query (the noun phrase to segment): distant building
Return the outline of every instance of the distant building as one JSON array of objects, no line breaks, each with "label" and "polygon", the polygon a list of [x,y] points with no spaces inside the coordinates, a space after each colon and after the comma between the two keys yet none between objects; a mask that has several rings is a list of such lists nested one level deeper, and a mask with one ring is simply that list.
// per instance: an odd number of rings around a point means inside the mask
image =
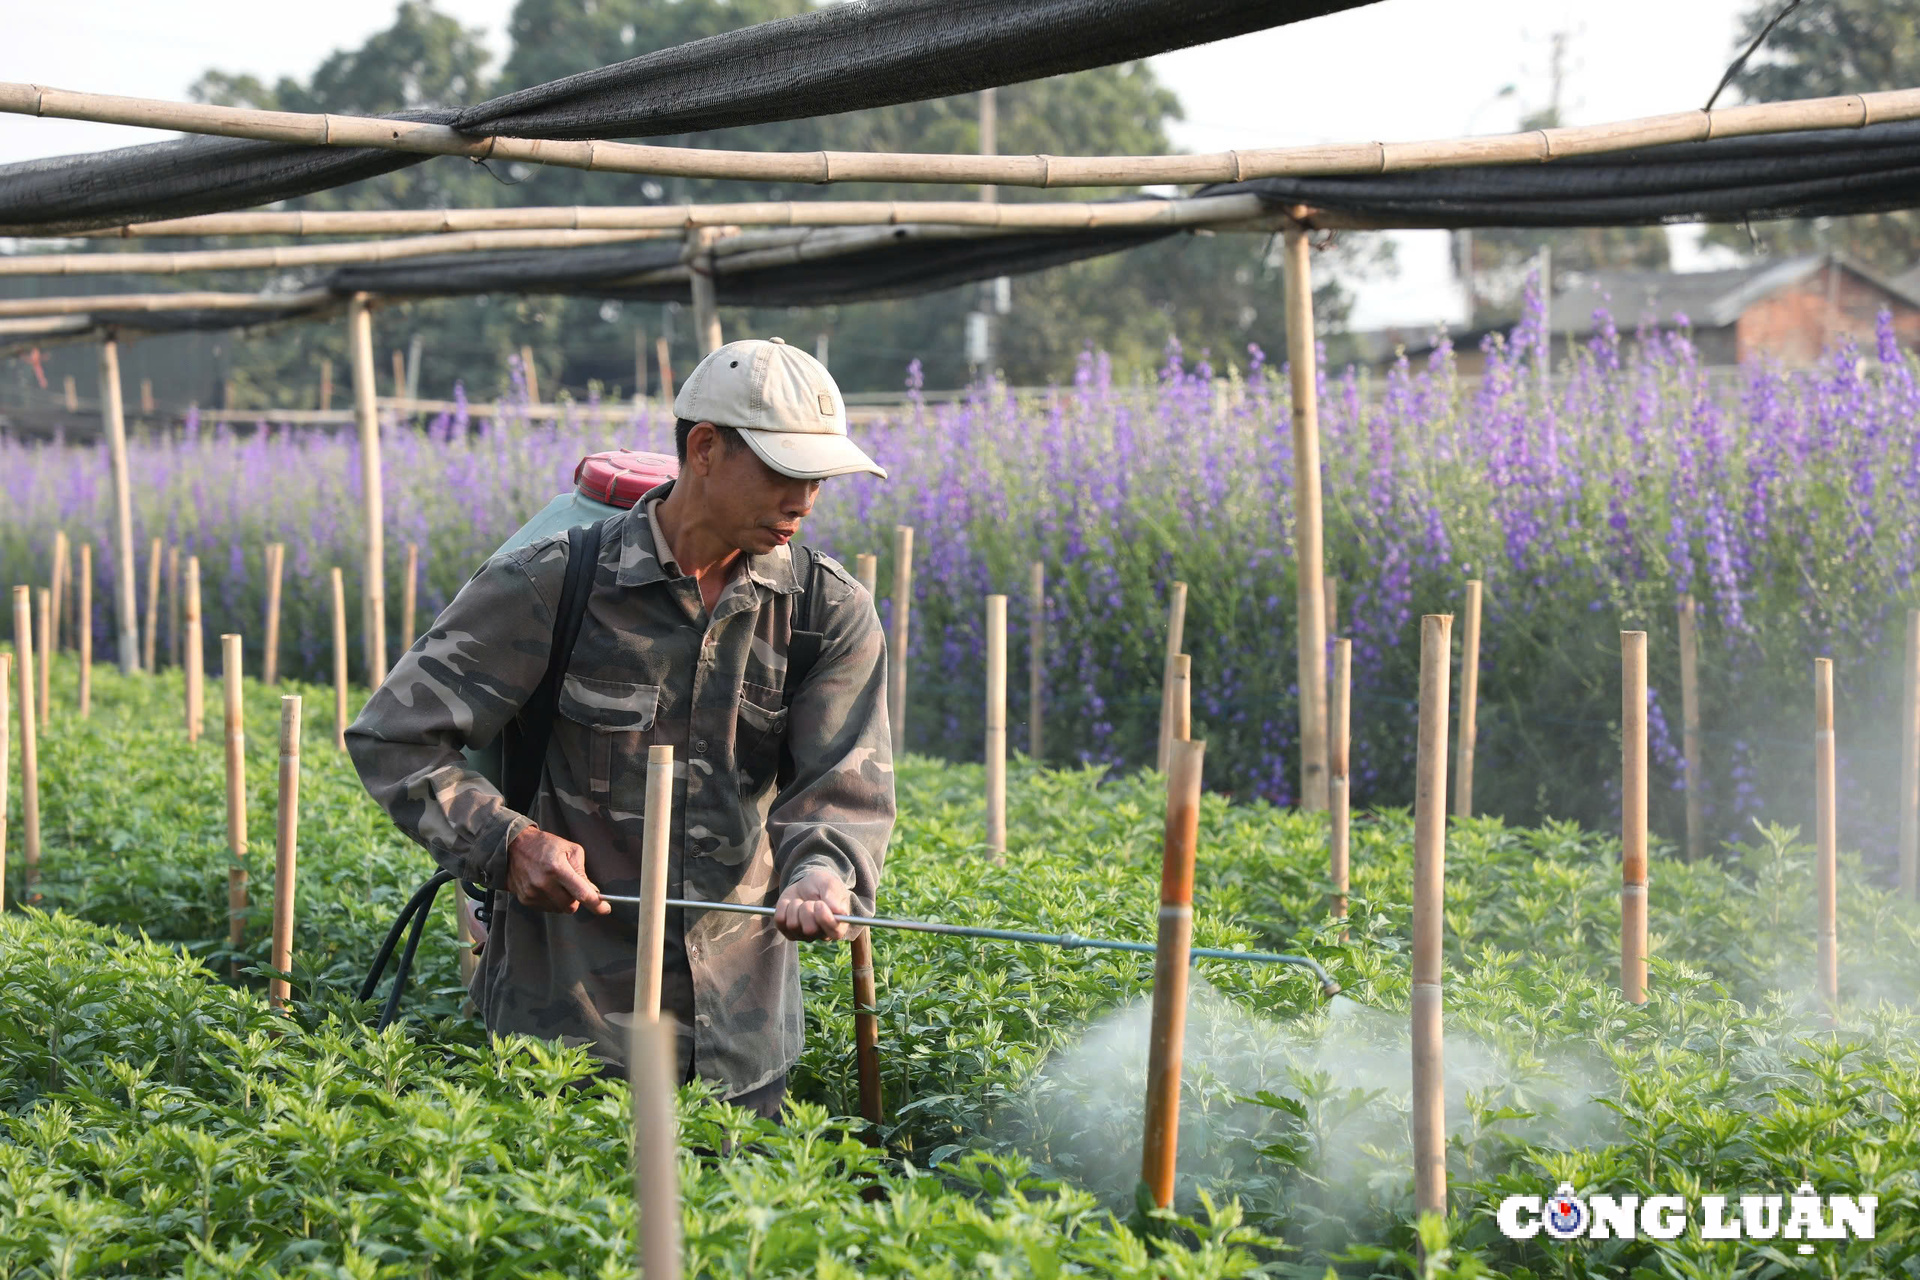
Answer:
[{"label": "distant building", "polygon": [[[1549,313],[1555,363],[1564,359],[1570,343],[1584,343],[1595,332],[1595,312],[1605,310],[1628,348],[1639,329],[1673,329],[1684,315],[1703,365],[1733,366],[1760,355],[1790,367],[1810,364],[1837,339],[1851,337],[1869,352],[1875,345],[1878,314],[1889,312],[1902,346],[1920,350],[1920,267],[1897,278],[1887,278],[1842,255],[1818,253],[1728,270],[1687,273],[1632,271],[1568,272],[1558,278]],[[1431,354],[1434,342],[1430,331],[1409,342],[1405,330],[1354,335],[1357,358],[1379,369],[1391,363],[1401,349],[1418,364]],[[1479,375],[1485,362],[1479,347],[1489,332],[1506,332],[1511,323],[1451,334],[1461,373]]]},{"label": "distant building", "polygon": [[1843,255],[1819,253],[1729,270],[1689,273],[1602,271],[1566,275],[1558,284],[1548,316],[1559,353],[1565,340],[1581,341],[1593,334],[1595,312],[1604,309],[1627,342],[1638,328],[1673,328],[1684,315],[1704,364],[1735,365],[1760,355],[1793,367],[1812,363],[1837,340],[1850,337],[1870,351],[1874,346],[1878,314],[1889,311],[1903,347],[1920,348],[1920,288],[1881,276]]}]

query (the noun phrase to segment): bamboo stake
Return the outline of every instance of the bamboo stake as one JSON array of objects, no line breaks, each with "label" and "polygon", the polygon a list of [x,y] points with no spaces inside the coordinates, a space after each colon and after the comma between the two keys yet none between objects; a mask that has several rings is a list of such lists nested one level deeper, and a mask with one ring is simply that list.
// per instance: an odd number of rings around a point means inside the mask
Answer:
[{"label": "bamboo stake", "polygon": [[19,745],[24,836],[24,899],[31,901],[37,880],[40,857],[40,828],[34,669],[30,587],[15,585],[13,597],[17,690],[19,706]]},{"label": "bamboo stake", "polygon": [[1334,640],[1333,677],[1330,689],[1329,734],[1330,874],[1333,891],[1333,913],[1336,918],[1345,918],[1348,912],[1350,837],[1350,778],[1349,774],[1350,730],[1351,639],[1342,638]]},{"label": "bamboo stake", "polygon": [[333,362],[329,357],[320,361],[320,375],[318,407],[323,412],[330,409],[333,389]]},{"label": "bamboo stake", "polygon": [[1175,656],[1170,686],[1171,690],[1169,726],[1173,741],[1186,741],[1191,739],[1191,655],[1180,654]]},{"label": "bamboo stake", "polygon": [[[274,900],[272,912],[271,967],[278,974],[291,974],[299,813],[301,698],[295,694],[281,697],[281,712]],[[290,981],[277,975],[268,981],[269,1000],[273,1007],[284,1010],[290,998]]]},{"label": "bamboo stake", "polygon": [[710,354],[723,344],[714,280],[714,256],[712,251],[715,235],[712,228],[696,228],[686,234],[684,256],[689,269],[689,283],[694,329],[702,355]]},{"label": "bamboo stake", "polygon": [[392,367],[394,378],[394,386],[393,397],[397,399],[406,397],[405,360],[404,353],[396,349],[391,352]]},{"label": "bamboo stake", "polygon": [[79,664],[78,687],[78,712],[82,719],[90,718],[91,698],[91,670],[93,658],[93,619],[92,615],[93,549],[91,542],[82,542],[79,549],[80,566],[77,595],[78,624],[76,630]]},{"label": "bamboo stake", "polygon": [[1182,740],[1172,745],[1168,773],[1168,804],[1165,825],[1145,1112],[1142,1179],[1158,1207],[1171,1206],[1175,1187],[1180,1092],[1192,930],[1192,898],[1204,743]]},{"label": "bamboo stake", "polygon": [[343,576],[339,567],[330,569],[333,643],[333,669],[335,692],[335,746],[343,752],[346,748],[344,734],[347,723],[348,689],[348,659]]},{"label": "bamboo stake", "polygon": [[[117,237],[251,235],[414,234],[417,239],[327,247],[359,249],[386,242],[400,246],[437,245],[419,252],[450,252],[480,249],[552,247],[538,240],[514,241],[506,237],[544,232],[617,232],[608,239],[640,239],[697,228],[918,226],[1067,231],[1140,227],[1217,226],[1262,220],[1267,207],[1254,195],[1101,202],[1040,202],[1000,205],[953,201],[777,201],[635,206],[581,206],[303,212],[234,212],[143,223],[80,234]],[[213,254],[243,252],[287,254],[282,250],[207,251],[193,258],[199,265],[168,270],[223,269],[238,265]],[[502,237],[495,243],[462,242],[461,235],[490,231]],[[273,266],[316,265],[312,260],[279,257]],[[140,255],[115,255],[113,263]]]},{"label": "bamboo stake", "polygon": [[671,851],[674,750],[670,745],[649,745],[643,827],[633,1024],[659,1022],[664,954],[667,884]]},{"label": "bamboo stake", "polygon": [[681,1273],[681,1213],[677,1174],[678,1139],[675,1114],[675,1078],[678,1058],[673,1027],[662,1021],[634,1018],[630,1040],[630,1089],[632,1113],[638,1280],[677,1280]]},{"label": "bamboo stake", "polygon": [[1326,633],[1331,638],[1339,633],[1338,621],[1338,580],[1329,575],[1325,580],[1325,603],[1324,624]]},{"label": "bamboo stake", "polygon": [[670,355],[670,347],[667,337],[663,334],[656,339],[656,358],[660,375],[662,405],[670,410],[675,400],[675,390]]},{"label": "bamboo stake", "polygon": [[416,629],[417,615],[418,543],[408,542],[407,548],[406,566],[402,589],[402,652],[409,650],[418,636]]},{"label": "bamboo stake", "polygon": [[904,757],[906,746],[906,710],[908,647],[912,596],[913,527],[898,524],[894,531],[894,574],[892,592],[892,633],[889,637],[889,712],[892,741],[892,757],[896,764]]},{"label": "bamboo stake", "polygon": [[1837,963],[1837,792],[1832,659],[1815,659],[1816,866],[1818,906],[1817,959],[1820,1000],[1830,1017],[1837,1012],[1839,1001]]},{"label": "bamboo stake", "polygon": [[79,407],[77,394],[76,381],[73,375],[69,374],[64,376],[63,381],[64,401],[67,412],[72,413],[77,412]]},{"label": "bamboo stake", "polygon": [[854,1006],[856,1061],[860,1114],[871,1125],[877,1126],[884,1121],[884,1105],[879,1068],[877,1001],[871,931],[863,927],[850,938],[850,959]]},{"label": "bamboo stake", "polygon": [[1647,998],[1648,870],[1648,706],[1647,633],[1639,631],[1622,631],[1622,819],[1621,990],[1629,1003],[1644,1004]]},{"label": "bamboo stake", "polygon": [[264,631],[263,682],[270,686],[278,683],[278,665],[280,641],[280,620],[285,543],[273,542],[266,546],[266,607]]},{"label": "bamboo stake", "polygon": [[1422,618],[1419,719],[1416,764],[1412,971],[1412,1096],[1416,1210],[1445,1215],[1447,1194],[1442,1001],[1446,826],[1446,756],[1452,616],[1428,615]]},{"label": "bamboo stake", "polygon": [[986,673],[985,756],[988,847],[996,862],[1003,862],[1006,848],[1006,595],[994,594],[986,597]]},{"label": "bamboo stake", "polygon": [[1172,686],[1174,662],[1184,645],[1184,617],[1187,599],[1187,583],[1175,580],[1170,587],[1167,627],[1163,660],[1163,692],[1156,755],[1156,768],[1163,773],[1169,769],[1172,735]]},{"label": "bamboo stake", "polygon": [[859,553],[855,559],[855,577],[868,592],[871,597],[877,595],[877,556],[870,553]]},{"label": "bamboo stake", "polygon": [[[248,904],[246,859],[248,855],[242,637],[228,632],[221,636],[223,661],[227,819],[229,850],[232,861],[228,875],[229,949],[238,953],[244,942],[244,913]],[[238,959],[232,963],[233,977],[238,978]]]},{"label": "bamboo stake", "polygon": [[1473,815],[1473,776],[1477,736],[1477,696],[1480,659],[1480,631],[1483,585],[1479,579],[1466,582],[1465,620],[1462,635],[1460,701],[1456,755],[1454,815],[1465,818]]},{"label": "bamboo stake", "polygon": [[185,601],[186,615],[185,648],[185,710],[187,739],[191,744],[200,739],[204,723],[204,665],[200,583],[200,564],[197,556],[188,556],[186,564],[186,582]]},{"label": "bamboo stake", "polygon": [[182,632],[181,563],[180,547],[169,546],[167,560],[167,586],[169,621],[169,663],[176,668],[180,667],[182,660],[183,636]]},{"label": "bamboo stake", "polygon": [[1920,896],[1920,608],[1908,611],[1904,674],[1904,685],[1900,727],[1902,742],[1902,761],[1898,791],[1900,808],[1899,827],[1899,861],[1901,894],[1910,900]]},{"label": "bamboo stake", "polygon": [[9,796],[10,788],[9,760],[11,708],[10,704],[13,653],[0,653],[0,912],[4,911],[6,904],[6,870]]},{"label": "bamboo stake", "polygon": [[1044,712],[1046,620],[1045,564],[1037,560],[1030,565],[1028,659],[1029,673],[1029,732],[1028,755],[1036,764],[1044,758],[1043,716]]},{"label": "bamboo stake", "polygon": [[661,176],[817,184],[844,182],[922,182],[1049,187],[1205,183],[1275,177],[1369,174],[1463,166],[1532,164],[1656,145],[1817,129],[1860,128],[1870,124],[1920,118],[1920,90],[1905,89],[1682,112],[1595,125],[1532,130],[1512,134],[1397,143],[1361,142],[1153,157],[730,151],[623,143],[523,138],[458,131],[445,125],[336,114],[282,112],[70,91],[11,81],[0,85],[0,111],[315,146],[370,147],[413,153]]},{"label": "bamboo stake", "polygon": [[355,294],[349,304],[349,335],[353,361],[353,385],[361,458],[362,479],[364,564],[363,575],[363,628],[368,687],[378,688],[386,674],[383,502],[380,428],[375,401],[376,393],[373,362],[370,301],[367,294]]},{"label": "bamboo stake", "polygon": [[1704,831],[1701,726],[1698,686],[1698,649],[1695,600],[1691,594],[1682,594],[1678,611],[1678,641],[1683,720],[1683,771],[1685,791],[1686,853],[1688,862],[1700,860],[1704,852]]},{"label": "bamboo stake", "polygon": [[71,594],[68,588],[68,581],[71,576],[71,551],[69,539],[64,529],[57,529],[54,534],[50,578],[50,593],[51,631],[49,654],[57,653],[63,646],[62,628],[64,607],[71,605]]},{"label": "bamboo stake", "polygon": [[[157,642],[163,549],[162,538],[154,537],[151,541],[147,577],[147,602],[145,622],[143,668],[149,675],[157,671]],[[122,633],[124,638],[126,628],[123,620]]]},{"label": "bamboo stake", "polygon": [[1317,345],[1312,303],[1311,248],[1304,229],[1295,223],[1285,230],[1285,308],[1290,377],[1294,473],[1294,534],[1297,574],[1297,655],[1301,756],[1300,807],[1305,810],[1323,810],[1328,806],[1326,722],[1327,635],[1319,429],[1317,398]]},{"label": "bamboo stake", "polygon": [[156,411],[151,378],[142,378],[140,388],[140,411],[145,416],[151,417]]},{"label": "bamboo stake", "polygon": [[37,710],[38,722],[43,728],[51,723],[50,675],[53,662],[52,639],[53,631],[50,587],[41,587],[36,589],[37,609]]},{"label": "bamboo stake", "polygon": [[541,403],[537,369],[530,344],[523,344],[520,349],[521,365],[529,403],[537,405]]}]

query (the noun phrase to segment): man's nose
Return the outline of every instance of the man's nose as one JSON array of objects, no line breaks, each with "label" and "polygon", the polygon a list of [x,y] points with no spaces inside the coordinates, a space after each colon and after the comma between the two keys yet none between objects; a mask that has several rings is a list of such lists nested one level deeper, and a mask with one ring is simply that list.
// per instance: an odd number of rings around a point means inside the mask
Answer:
[{"label": "man's nose", "polygon": [[804,519],[809,515],[819,488],[818,482],[809,482],[788,492],[783,508],[783,514],[795,519]]}]

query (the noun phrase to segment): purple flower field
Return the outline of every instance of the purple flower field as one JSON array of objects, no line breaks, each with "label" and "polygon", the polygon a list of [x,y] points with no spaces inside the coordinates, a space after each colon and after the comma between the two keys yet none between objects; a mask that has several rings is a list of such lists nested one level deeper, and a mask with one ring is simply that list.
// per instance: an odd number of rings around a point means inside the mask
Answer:
[{"label": "purple flower field", "polygon": [[[1833,657],[1839,693],[1843,846],[1890,861],[1898,742],[1892,721],[1906,609],[1915,604],[1915,512],[1920,509],[1920,366],[1885,335],[1876,351],[1837,350],[1812,370],[1704,370],[1683,334],[1601,335],[1584,349],[1547,351],[1538,306],[1510,336],[1490,342],[1484,377],[1462,377],[1445,347],[1422,366],[1324,377],[1321,396],[1329,573],[1338,583],[1337,633],[1354,639],[1355,796],[1363,805],[1409,800],[1418,615],[1457,609],[1467,577],[1485,579],[1477,807],[1522,822],[1553,815],[1607,827],[1617,818],[1619,630],[1651,633],[1656,831],[1681,831],[1676,598],[1690,590],[1700,602],[1708,819],[1715,838],[1741,838],[1754,818],[1811,827],[1812,658]],[[1167,584],[1190,583],[1186,634],[1194,662],[1196,735],[1207,738],[1210,786],[1286,803],[1296,776],[1289,402],[1284,374],[1254,349],[1226,359],[1171,350],[1156,378],[1118,383],[1095,352],[1052,395],[1019,399],[988,386],[963,405],[910,407],[860,435],[894,479],[847,478],[827,484],[807,539],[841,558],[876,551],[884,594],[894,523],[917,529],[909,738],[915,749],[971,760],[980,750],[984,595],[1010,595],[1012,741],[1024,745],[1028,562],[1048,568],[1047,756],[1054,761],[1133,765],[1151,759]],[[350,434],[266,425],[240,434],[188,425],[173,437],[133,445],[137,547],[157,535],[202,557],[209,631],[242,630],[258,663],[264,543],[288,543],[283,670],[320,677],[327,661],[326,570],[357,565],[358,450]],[[670,449],[670,420],[621,408],[604,426],[586,406],[558,425],[469,421],[463,413],[385,431],[390,624],[396,627],[406,543],[420,545],[422,627],[486,554],[569,480],[581,454],[607,447]],[[0,556],[8,581],[44,581],[54,528],[96,542],[96,652],[110,654],[113,561],[104,446],[0,442]]]}]

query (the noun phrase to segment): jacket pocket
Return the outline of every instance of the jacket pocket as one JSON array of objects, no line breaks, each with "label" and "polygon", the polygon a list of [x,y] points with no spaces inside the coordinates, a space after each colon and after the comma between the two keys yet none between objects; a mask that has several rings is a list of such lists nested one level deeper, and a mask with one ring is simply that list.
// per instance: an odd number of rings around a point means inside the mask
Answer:
[{"label": "jacket pocket", "polygon": [[742,794],[756,795],[773,780],[778,769],[781,747],[785,741],[789,711],[783,704],[782,690],[743,681],[736,722],[736,762]]},{"label": "jacket pocket", "polygon": [[570,674],[564,677],[558,704],[560,715],[587,730],[587,788],[591,796],[604,799],[611,795],[615,757],[625,757],[637,750],[637,741],[621,735],[644,733],[655,726],[661,692],[658,685],[589,679]]}]

